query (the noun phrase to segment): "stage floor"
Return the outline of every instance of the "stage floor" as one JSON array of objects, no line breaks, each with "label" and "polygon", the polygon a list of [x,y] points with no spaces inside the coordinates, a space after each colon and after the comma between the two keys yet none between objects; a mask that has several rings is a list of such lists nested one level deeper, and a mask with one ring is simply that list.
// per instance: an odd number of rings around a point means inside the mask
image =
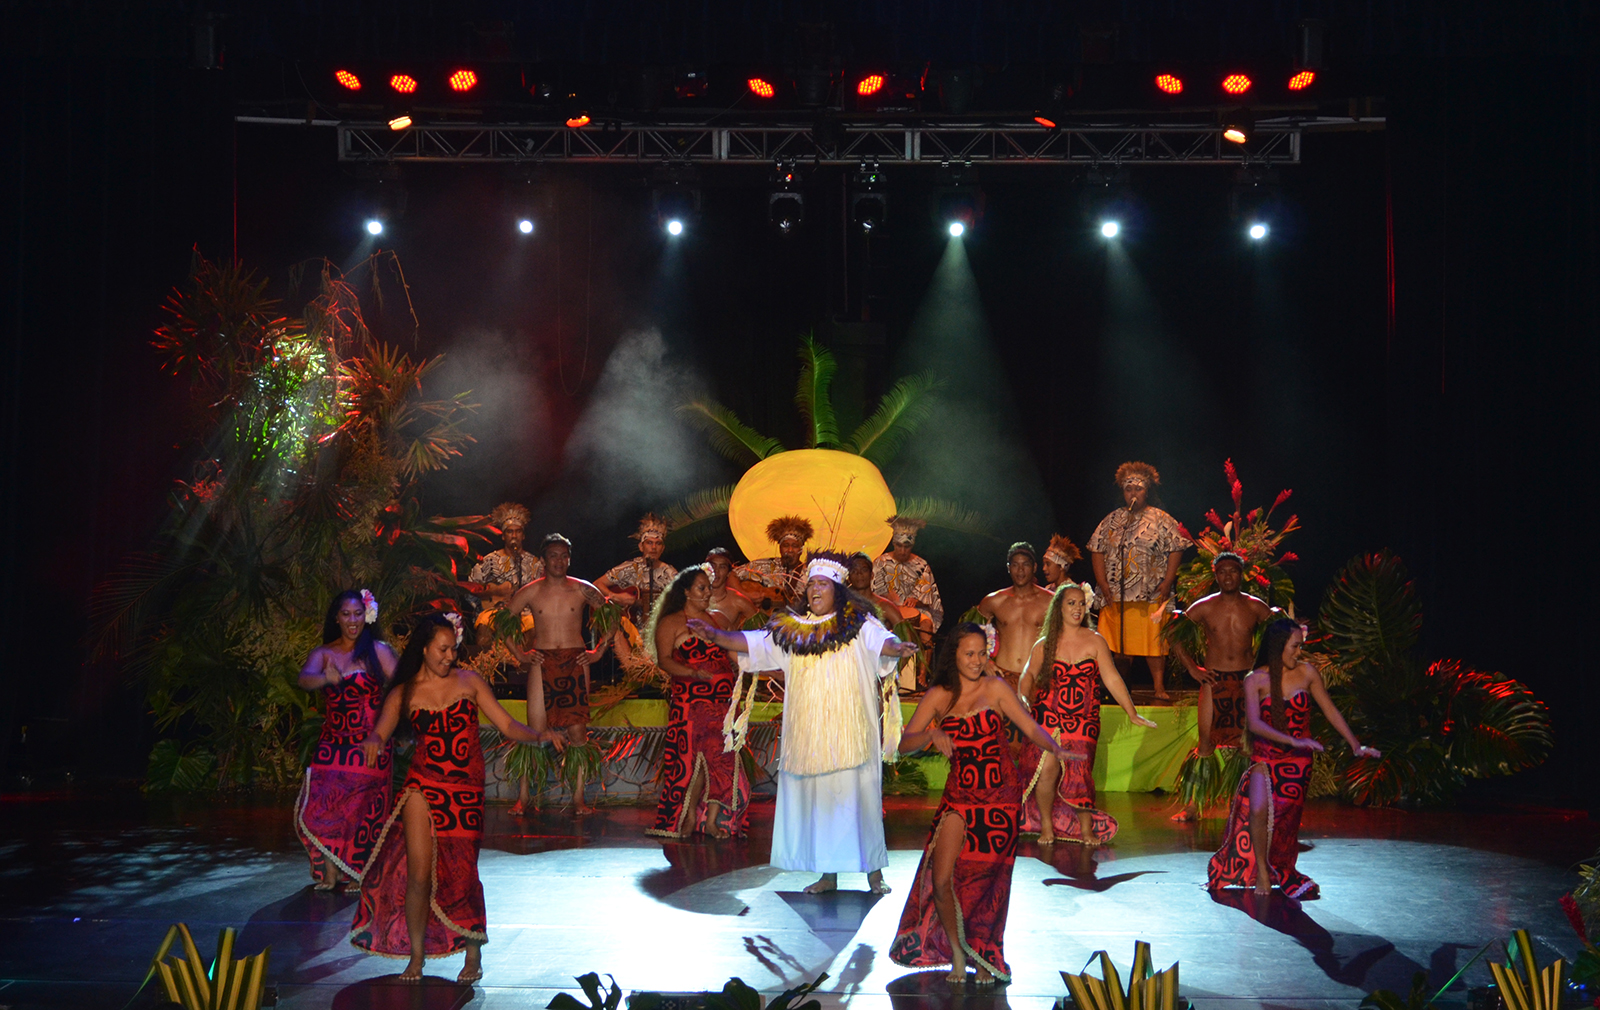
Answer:
[{"label": "stage floor", "polygon": [[[514,821],[503,806],[490,807],[480,869],[488,901],[490,943],[484,948],[485,981],[474,989],[453,984],[461,958],[432,961],[423,987],[392,982],[401,962],[363,956],[345,942],[355,898],[314,894],[289,821],[289,806],[150,800],[126,796],[6,796],[0,810],[0,1007],[123,1007],[170,923],[186,922],[208,958],[220,926],[239,925],[241,953],[271,946],[270,974],[283,1009],[541,1007],[588,970],[613,975],[625,990],[701,990],[736,976],[769,994],[826,972],[824,1006],[1045,1010],[1066,991],[1059,970],[1079,971],[1094,950],[1106,948],[1125,973],[1136,938],[1150,941],[1158,968],[1181,960],[1182,991],[1201,1009],[1350,1007],[1373,987],[1407,991],[1418,969],[1440,984],[1486,942],[1527,927],[1542,945],[1542,960],[1575,953],[1575,940],[1556,902],[1576,881],[1570,865],[1594,851],[1600,831],[1582,811],[1490,809],[1445,813],[1369,812],[1318,800],[1307,805],[1300,866],[1322,886],[1323,899],[1295,907],[1276,898],[1265,910],[1214,902],[1203,887],[1206,862],[1223,822],[1176,826],[1159,796],[1106,793],[1102,802],[1124,826],[1114,845],[1091,853],[1065,844],[1046,854],[1025,840],[1016,862],[1006,950],[1016,978],[995,992],[953,992],[938,971],[911,971],[890,963],[887,953],[937,798],[889,799],[890,896],[874,900],[859,876],[844,876],[840,893],[819,898],[798,893],[813,877],[767,867],[771,803],[755,807],[755,834],[745,841],[669,844],[644,836],[652,810],[614,807],[581,821],[551,813]],[[1488,971],[1475,966],[1467,978],[1482,985]],[[135,1006],[156,1005],[148,989]]]}]

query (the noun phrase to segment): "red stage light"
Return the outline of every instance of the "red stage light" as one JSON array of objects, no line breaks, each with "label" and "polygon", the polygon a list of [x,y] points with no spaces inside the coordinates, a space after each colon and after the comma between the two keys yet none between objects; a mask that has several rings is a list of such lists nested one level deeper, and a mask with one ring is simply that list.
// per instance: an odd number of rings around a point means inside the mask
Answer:
[{"label": "red stage light", "polygon": [[1294,74],[1288,81],[1288,89],[1292,91],[1300,91],[1310,86],[1314,82],[1316,74],[1308,69]]},{"label": "red stage light", "polygon": [[1236,95],[1242,94],[1250,89],[1253,83],[1251,79],[1245,74],[1230,74],[1223,79],[1220,86],[1227,94]]},{"label": "red stage light", "polygon": [[451,74],[448,79],[448,84],[452,91],[463,93],[471,90],[478,82],[478,78],[475,72],[469,69],[458,69]]},{"label": "red stage light", "polygon": [[1037,124],[1047,129],[1056,129],[1058,125],[1054,120],[1042,115],[1037,115],[1032,118]]},{"label": "red stage light", "polygon": [[747,85],[750,92],[756,96],[763,99],[774,98],[776,90],[773,84],[759,77],[753,77],[747,80]]},{"label": "red stage light", "polygon": [[1162,92],[1172,95],[1181,94],[1184,86],[1182,80],[1177,76],[1169,74],[1160,74],[1155,77],[1155,85]]},{"label": "red stage light", "polygon": [[405,94],[414,93],[418,87],[418,82],[413,77],[403,74],[392,75],[389,82],[392,89],[398,93]]},{"label": "red stage light", "polygon": [[586,113],[580,113],[576,115],[568,118],[565,122],[566,126],[573,129],[577,129],[586,126],[592,121],[590,116]]},{"label": "red stage light", "polygon": [[859,96],[871,96],[882,90],[886,83],[886,76],[879,74],[870,74],[860,78],[856,89]]},{"label": "red stage light", "polygon": [[357,91],[361,90],[361,83],[359,77],[351,71],[340,69],[335,71],[334,75],[337,82],[348,90]]}]

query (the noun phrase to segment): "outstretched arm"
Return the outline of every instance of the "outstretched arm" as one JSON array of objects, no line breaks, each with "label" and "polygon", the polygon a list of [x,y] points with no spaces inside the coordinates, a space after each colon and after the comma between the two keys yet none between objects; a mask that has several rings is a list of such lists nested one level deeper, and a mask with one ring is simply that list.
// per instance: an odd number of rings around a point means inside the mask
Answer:
[{"label": "outstretched arm", "polygon": [[1132,724],[1151,729],[1157,725],[1154,721],[1138,714],[1132,702],[1124,681],[1116,667],[1114,659],[1103,637],[1096,634],[1097,665],[1101,679],[1107,690],[1125,713]]},{"label": "outstretched arm", "polygon": [[1364,746],[1358,741],[1332,700],[1327,691],[1319,670],[1312,664],[1302,664],[1309,670],[1310,676],[1308,687],[1330,725],[1344,738],[1357,758],[1367,757],[1376,758],[1381,757],[1381,752],[1374,748]]},{"label": "outstretched arm", "polygon": [[[477,673],[469,670],[463,672],[472,688],[474,699],[479,709],[504,737],[524,743],[555,743],[559,740],[564,740],[564,735],[541,726],[536,729],[513,718],[494,696],[493,691]],[[544,723],[544,715],[541,704],[537,713],[533,713],[533,705],[530,700],[530,720]]]},{"label": "outstretched arm", "polygon": [[916,643],[903,642],[891,634],[884,642],[880,650],[880,655],[887,657],[891,656],[901,658],[910,657],[918,651],[919,647]]},{"label": "outstretched arm", "polygon": [[1041,637],[1034,645],[1025,664],[1023,672],[1020,677],[1017,692],[1024,707],[1031,707],[1031,701],[1036,689],[1037,672],[1044,663],[1044,651],[1045,639]]},{"label": "outstretched arm", "polygon": [[745,653],[749,652],[747,640],[742,632],[721,630],[714,623],[690,617],[686,623],[691,635],[713,643],[730,652]]},{"label": "outstretched arm", "polygon": [[[1005,716],[1022,731],[1029,740],[1046,752],[1054,754],[1061,760],[1083,760],[1085,755],[1068,751],[1035,721],[1023,707],[1021,701],[1008,687],[993,687],[995,694],[994,701]],[[1003,680],[996,683],[1003,684]]]}]

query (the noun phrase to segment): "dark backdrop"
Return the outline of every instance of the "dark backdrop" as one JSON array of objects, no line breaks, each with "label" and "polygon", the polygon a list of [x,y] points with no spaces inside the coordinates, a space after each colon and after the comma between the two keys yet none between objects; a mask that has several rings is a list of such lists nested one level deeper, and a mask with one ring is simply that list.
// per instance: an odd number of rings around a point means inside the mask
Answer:
[{"label": "dark backdrop", "polygon": [[[815,327],[845,358],[843,389],[874,397],[906,369],[932,364],[952,377],[951,405],[888,473],[897,488],[946,492],[987,513],[1002,540],[1066,532],[1081,543],[1116,498],[1109,474],[1123,458],[1144,458],[1161,468],[1166,507],[1192,528],[1227,499],[1221,460],[1233,457],[1256,504],[1289,486],[1306,529],[1293,540],[1304,611],[1352,554],[1389,546],[1411,565],[1426,609],[1425,648],[1526,679],[1554,709],[1561,751],[1532,784],[1543,792],[1591,799],[1596,696],[1586,637],[1593,551],[1583,518],[1594,499],[1597,234],[1593,33],[1561,49],[1454,35],[1434,21],[1429,31],[1378,42],[1388,75],[1386,132],[1308,136],[1302,165],[1282,171],[1286,214],[1265,246],[1248,248],[1227,212],[1227,171],[1168,168],[1134,173],[1139,208],[1115,254],[1078,217],[1071,173],[1046,167],[981,173],[987,213],[954,260],[928,209],[931,175],[891,173],[889,226],[869,256],[841,240],[841,179],[824,172],[808,179],[808,227],[786,242],[766,231],[763,174],[708,173],[703,221],[670,250],[648,220],[648,191],[638,174],[606,168],[553,173],[558,200],[529,242],[512,239],[497,181],[487,170],[437,168],[408,172],[409,210],[382,244],[398,251],[413,287],[421,352],[448,354],[438,383],[477,392],[479,446],[426,492],[439,512],[476,512],[516,496],[579,540],[579,572],[592,577],[627,554],[629,522],[641,510],[737,473],[676,432],[668,408],[683,391],[709,390],[766,431],[796,437],[790,394],[795,336]],[[8,95],[0,276],[4,276],[4,593],[7,770],[39,772],[72,763],[127,774],[141,767],[149,735],[136,693],[82,661],[85,598],[99,576],[149,535],[191,443],[176,388],[157,372],[147,337],[195,249],[217,259],[237,255],[282,285],[290,264],[320,255],[346,263],[357,253],[358,185],[335,163],[332,130],[233,125],[231,75],[188,70],[182,45],[131,53],[113,37],[63,34],[19,40],[4,69]],[[1003,581],[1000,543],[929,533],[923,540],[954,614]],[[408,321],[391,306],[378,321],[389,339],[412,340]],[[877,331],[829,325],[864,304]]]}]

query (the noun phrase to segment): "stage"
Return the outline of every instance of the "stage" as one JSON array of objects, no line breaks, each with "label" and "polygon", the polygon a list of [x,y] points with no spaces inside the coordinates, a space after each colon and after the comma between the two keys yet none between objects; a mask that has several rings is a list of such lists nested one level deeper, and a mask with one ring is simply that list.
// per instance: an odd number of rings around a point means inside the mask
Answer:
[{"label": "stage", "polygon": [[[886,955],[937,797],[888,800],[891,895],[875,900],[861,890],[865,878],[844,876],[840,894],[815,898],[798,893],[813,877],[767,867],[771,801],[754,808],[752,837],[743,841],[664,844],[643,834],[653,810],[612,806],[582,821],[551,813],[513,821],[504,805],[490,805],[481,868],[490,921],[483,982],[475,990],[453,984],[461,958],[430,962],[421,988],[392,981],[402,962],[363,956],[344,941],[355,899],[312,893],[287,803],[144,799],[131,790],[121,795],[7,795],[0,837],[5,916],[0,922],[0,1007],[119,1007],[128,1002],[169,924],[187,922],[208,959],[221,925],[241,926],[240,952],[272,948],[269,973],[283,1008],[541,1007],[586,971],[612,974],[625,990],[702,990],[736,975],[769,995],[827,971],[822,1003],[865,1008],[975,1006],[1045,1010],[1066,992],[1059,970],[1079,971],[1094,950],[1106,948],[1125,972],[1137,938],[1150,941],[1158,968],[1180,960],[1182,991],[1200,1008],[1350,1008],[1373,987],[1406,990],[1419,969],[1441,984],[1483,944],[1527,927],[1539,943],[1541,961],[1573,954],[1577,945],[1555,900],[1575,883],[1571,863],[1593,852],[1600,833],[1583,812],[1479,807],[1467,812],[1363,811],[1328,800],[1307,803],[1300,866],[1320,883],[1324,898],[1295,908],[1276,898],[1263,909],[1213,901],[1201,885],[1222,821],[1175,826],[1160,796],[1109,792],[1102,801],[1124,826],[1114,845],[1089,853],[1060,844],[1043,861],[1036,843],[1024,841],[1016,863],[1005,952],[1016,976],[1008,987],[953,993],[940,972],[900,969]],[[1473,986],[1488,979],[1480,963],[1466,976]],[[157,1005],[149,989],[134,1006]]]}]

